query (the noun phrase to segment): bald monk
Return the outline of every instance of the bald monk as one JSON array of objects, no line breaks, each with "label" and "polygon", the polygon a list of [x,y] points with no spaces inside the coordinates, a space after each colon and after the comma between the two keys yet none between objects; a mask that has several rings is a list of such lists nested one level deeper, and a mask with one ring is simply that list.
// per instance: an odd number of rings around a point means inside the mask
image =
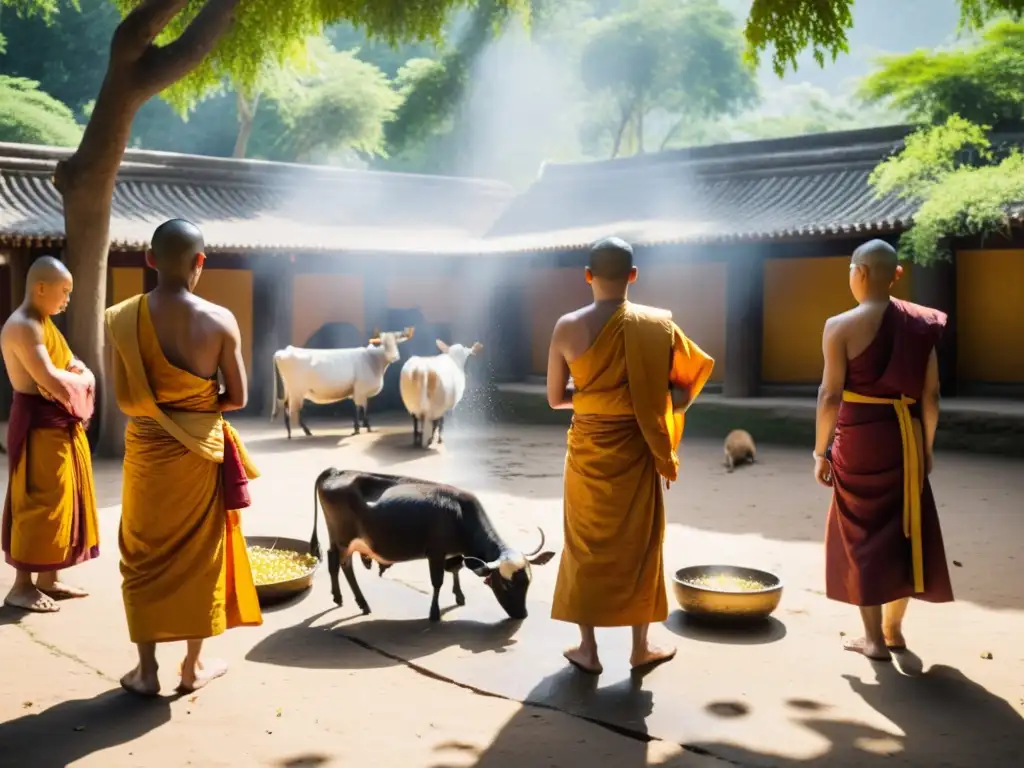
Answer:
[{"label": "bald monk", "polygon": [[[662,556],[665,522],[662,477],[666,488],[677,478],[679,462],[677,450],[683,431],[683,413],[700,394],[715,363],[676,326],[669,311],[632,304],[627,299],[628,286],[638,279],[631,246],[617,237],[600,241],[592,247],[585,276],[593,291],[594,303],[559,318],[553,331],[548,358],[547,391],[550,407],[574,410],[564,470],[564,544],[553,601],[552,618],[578,624],[582,642],[563,654],[572,665],[589,674],[602,673],[594,628],[632,626],[631,666],[637,671],[672,659],[676,650],[659,648],[648,641],[649,624],[667,619],[668,607]],[[566,389],[571,374],[574,390]]]},{"label": "bald monk", "polygon": [[25,299],[4,324],[0,338],[4,360],[14,393],[8,429],[9,478],[2,523],[2,546],[7,562],[17,570],[14,584],[4,604],[34,612],[56,612],[60,606],[54,601],[87,596],[84,590],[60,581],[60,571],[99,556],[98,516],[89,446],[83,426],[93,413],[95,381],[93,374],[73,355],[66,340],[50,318],[67,308],[73,288],[72,275],[60,261],[47,255],[34,261],[27,272]]},{"label": "bald monk", "polygon": [[939,380],[936,347],[947,320],[942,312],[891,297],[891,289],[902,273],[895,250],[882,240],[873,240],[856,249],[851,260],[849,285],[858,307],[826,320],[823,335],[824,372],[818,398],[814,478],[834,490],[826,528],[826,592],[829,598],[860,607],[865,636],[846,642],[844,648],[883,662],[906,647],[902,626],[910,596],[930,602],[950,602],[953,596],[935,501],[929,482],[939,411]]},{"label": "bald monk", "polygon": [[[258,475],[238,437],[221,413],[245,407],[247,391],[238,324],[230,311],[193,295],[205,262],[203,235],[195,225],[177,218],[161,225],[154,233],[146,264],[157,270],[157,287],[149,293],[129,299],[106,310],[106,326],[115,352],[113,368],[118,406],[130,418],[126,430],[120,544],[123,597],[130,637],[138,648],[139,664],[120,681],[125,689],[141,695],[156,695],[160,689],[155,651],[157,642],[187,641],[187,651],[180,670],[179,692],[194,691],[227,671],[225,662],[201,657],[203,640],[238,626],[257,626],[263,623],[237,511],[249,505],[247,482]],[[223,378],[224,390],[218,394],[217,373]]]}]

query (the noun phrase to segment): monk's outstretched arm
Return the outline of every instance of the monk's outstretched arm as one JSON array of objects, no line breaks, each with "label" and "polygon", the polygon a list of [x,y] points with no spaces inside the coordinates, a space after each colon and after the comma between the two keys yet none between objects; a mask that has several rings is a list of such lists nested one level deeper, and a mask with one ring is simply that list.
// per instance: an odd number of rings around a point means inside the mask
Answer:
[{"label": "monk's outstretched arm", "polygon": [[940,407],[940,384],[937,351],[933,348],[930,354],[927,366],[921,404],[921,414],[925,445],[924,450],[926,461],[926,467],[930,470],[932,463],[933,447],[938,423]]},{"label": "monk's outstretched arm", "polygon": [[564,351],[564,340],[569,327],[564,316],[556,322],[549,347],[546,382],[546,389],[549,406],[554,409],[571,409],[573,405],[572,400],[573,392],[567,388],[570,374]]},{"label": "monk's outstretched arm", "polygon": [[824,457],[831,442],[838,418],[845,381],[847,365],[845,343],[839,324],[831,317],[825,324],[822,341],[824,361],[823,379],[818,391],[816,419],[816,436],[814,454],[818,457]]},{"label": "monk's outstretched arm", "polygon": [[10,328],[12,347],[18,359],[41,390],[66,407],[70,407],[72,387],[89,383],[82,375],[58,369],[53,363],[46,349],[41,329],[33,325],[20,324]]}]

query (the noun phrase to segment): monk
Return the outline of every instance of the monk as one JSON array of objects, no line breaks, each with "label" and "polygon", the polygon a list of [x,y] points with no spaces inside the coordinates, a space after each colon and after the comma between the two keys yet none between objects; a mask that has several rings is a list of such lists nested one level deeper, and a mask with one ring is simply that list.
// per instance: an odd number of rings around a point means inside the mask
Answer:
[{"label": "monk", "polygon": [[[677,449],[683,432],[684,412],[702,391],[715,362],[684,335],[672,320],[671,312],[629,303],[626,293],[638,275],[630,245],[617,237],[600,241],[592,247],[585,276],[593,291],[594,303],[561,317],[554,326],[548,358],[547,393],[551,408],[573,410],[564,474],[564,544],[555,591],[551,617],[579,625],[581,643],[563,653],[569,662],[584,673],[602,673],[594,627],[632,626],[631,667],[641,671],[673,658],[676,649],[662,649],[648,642],[649,624],[667,619],[668,607],[662,555],[665,522],[662,477],[666,488],[677,479],[679,463]],[[571,374],[574,389],[566,388]]]},{"label": "monk", "polygon": [[2,547],[8,564],[16,569],[15,583],[4,601],[6,605],[34,612],[57,612],[57,600],[85,597],[87,591],[60,581],[60,571],[99,556],[98,516],[89,446],[84,427],[94,410],[95,375],[71,353],[68,343],[50,318],[67,308],[73,288],[73,276],[59,260],[45,255],[33,262],[28,271],[24,302],[10,315],[0,334],[3,357],[14,393],[8,430],[9,478],[2,522]]},{"label": "monk", "polygon": [[849,285],[858,307],[826,320],[823,335],[824,373],[818,396],[814,475],[818,482],[834,489],[825,532],[827,597],[860,607],[865,636],[845,642],[845,648],[879,661],[891,661],[891,653],[906,649],[902,626],[910,597],[932,602],[950,602],[953,597],[935,500],[929,483],[939,411],[939,378],[936,348],[947,319],[945,313],[891,297],[891,289],[902,273],[895,250],[882,240],[873,240],[857,248],[851,259]]},{"label": "monk", "polygon": [[[248,396],[238,323],[230,311],[193,295],[205,261],[203,236],[195,225],[176,218],[157,227],[146,260],[157,273],[156,289],[107,309],[106,326],[113,349],[113,376],[118,406],[130,418],[126,430],[120,536],[122,591],[130,637],[138,648],[138,665],[120,680],[124,689],[142,695],[156,695],[160,689],[155,644],[186,640],[186,653],[180,669],[179,692],[192,692],[228,671],[224,661],[200,658],[204,640],[239,626],[258,626],[263,622],[237,511],[249,505],[247,481],[257,475],[237,434],[221,415],[244,407]],[[223,392],[218,393],[218,373],[224,382]]]}]

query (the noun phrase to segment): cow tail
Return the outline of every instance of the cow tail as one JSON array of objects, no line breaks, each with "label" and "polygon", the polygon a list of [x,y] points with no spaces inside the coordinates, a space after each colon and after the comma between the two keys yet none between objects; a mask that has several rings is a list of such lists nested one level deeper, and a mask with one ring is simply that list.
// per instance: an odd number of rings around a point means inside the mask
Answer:
[{"label": "cow tail", "polygon": [[318,496],[320,485],[333,470],[333,468],[329,468],[322,471],[315,481],[313,502],[314,512],[314,524],[309,546],[311,554],[319,560],[322,559],[322,552],[319,541],[318,534]]},{"label": "cow tail", "polygon": [[279,406],[278,393],[278,378],[279,374],[276,356],[272,358],[273,394],[273,401],[271,417],[272,423],[276,418]]}]

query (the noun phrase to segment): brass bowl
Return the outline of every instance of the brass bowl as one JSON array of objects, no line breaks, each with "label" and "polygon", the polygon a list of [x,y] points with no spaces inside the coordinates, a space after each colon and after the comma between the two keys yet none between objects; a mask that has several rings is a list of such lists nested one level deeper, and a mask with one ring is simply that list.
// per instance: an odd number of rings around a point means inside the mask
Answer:
[{"label": "brass bowl", "polygon": [[[783,589],[782,579],[772,573],[751,568],[727,565],[698,565],[676,570],[673,581],[674,594],[681,608],[687,613],[704,617],[752,619],[769,617],[779,605]],[[699,586],[690,582],[701,577],[712,577],[724,575],[753,580],[767,585],[763,589],[748,591],[731,591]]]},{"label": "brass bowl", "polygon": [[[317,563],[310,572],[297,578],[256,586],[257,595],[261,608],[281,603],[291,599],[307,590],[312,586],[313,578],[321,563],[318,557]],[[285,537],[247,536],[245,540],[247,547],[254,546],[297,552],[303,554],[311,554],[308,541]]]}]

